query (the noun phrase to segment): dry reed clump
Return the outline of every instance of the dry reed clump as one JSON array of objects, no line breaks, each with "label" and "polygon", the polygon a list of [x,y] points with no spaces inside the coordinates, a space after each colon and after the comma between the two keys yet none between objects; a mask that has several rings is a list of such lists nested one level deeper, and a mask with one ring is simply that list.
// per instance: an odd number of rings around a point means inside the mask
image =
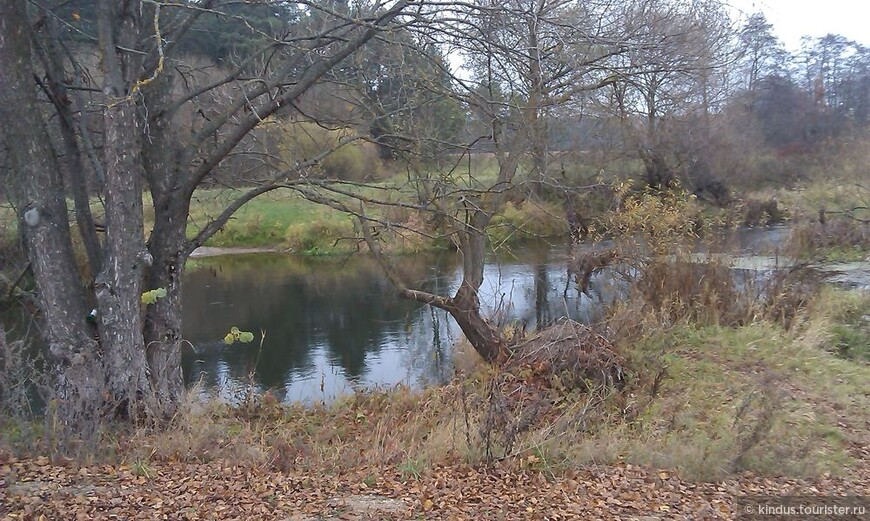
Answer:
[{"label": "dry reed clump", "polygon": [[686,321],[702,325],[719,324],[736,325],[745,321],[748,312],[746,299],[741,296],[730,267],[711,259],[699,262],[690,259],[672,258],[654,260],[643,267],[639,276],[633,281],[631,292],[638,297],[638,301],[643,303],[643,313],[651,313],[671,323]]},{"label": "dry reed clump", "polygon": [[769,279],[764,283],[760,294],[761,298],[759,304],[755,306],[757,317],[782,325],[784,329],[789,330],[801,319],[804,313],[818,296],[821,288],[821,284],[818,275],[804,266],[797,266],[792,268],[779,270],[771,275]]},{"label": "dry reed clump", "polygon": [[635,338],[660,329],[666,329],[677,324],[691,324],[695,326],[718,325],[732,327],[743,326],[758,320],[771,320],[789,330],[819,292],[820,282],[817,274],[805,265],[779,267],[766,273],[736,270],[720,258],[712,256],[701,259],[678,256],[656,258],[640,264],[624,277],[629,281],[627,298],[608,307],[606,324],[615,338]]},{"label": "dry reed clump", "polygon": [[870,249],[870,224],[862,221],[841,217],[828,218],[796,226],[792,230],[785,250],[792,256],[802,259],[854,260],[865,257]]}]

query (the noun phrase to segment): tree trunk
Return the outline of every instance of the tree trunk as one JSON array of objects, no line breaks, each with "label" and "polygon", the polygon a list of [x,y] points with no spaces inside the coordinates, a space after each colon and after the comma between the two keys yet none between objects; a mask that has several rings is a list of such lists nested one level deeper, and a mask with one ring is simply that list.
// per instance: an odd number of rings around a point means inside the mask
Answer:
[{"label": "tree trunk", "polygon": [[112,0],[102,0],[99,5],[98,23],[103,75],[103,91],[108,100],[103,116],[105,127],[105,154],[106,236],[103,269],[94,281],[98,308],[100,341],[105,352],[108,380],[108,392],[119,413],[135,418],[150,416],[152,407],[142,326],[142,285],[146,270],[153,262],[144,242],[142,193],[144,173],[141,152],[143,128],[131,87],[138,78],[142,57],[132,57],[130,51],[119,51],[118,45],[133,49],[139,40],[140,13],[135,3],[117,4]]},{"label": "tree trunk", "polygon": [[184,390],[184,384],[181,366],[182,322],[181,278],[188,253],[185,235],[188,207],[186,198],[167,199],[168,194],[160,196],[158,191],[151,190],[159,204],[155,204],[155,225],[148,247],[154,254],[154,263],[149,270],[147,279],[149,289],[166,288],[167,295],[148,307],[145,323],[145,337],[147,344],[147,357],[152,387],[155,396],[158,418],[169,419],[175,412]]},{"label": "tree trunk", "polygon": [[146,283],[147,289],[165,288],[168,294],[147,308],[145,322],[146,353],[155,400],[157,419],[169,420],[174,414],[184,392],[184,383],[181,362],[182,336],[182,273],[190,252],[186,232],[191,194],[178,189],[186,171],[181,159],[184,155],[180,145],[184,140],[179,131],[185,125],[171,117],[167,108],[173,104],[172,94],[175,78],[172,74],[162,74],[149,87],[146,102],[147,113],[152,116],[148,124],[152,130],[150,139],[144,143],[143,153],[146,175],[153,202],[154,226],[148,241],[148,248],[155,258],[147,274]]},{"label": "tree trunk", "polygon": [[106,109],[104,119],[106,126],[106,256],[103,269],[94,282],[98,306],[100,341],[104,349],[107,363],[109,394],[121,413],[125,410],[130,417],[147,416],[150,411],[141,409],[141,400],[150,396],[141,313],[142,284],[147,268],[152,262],[151,255],[145,247],[143,229],[142,181],[143,171],[139,156],[131,151],[137,151],[140,128],[134,106],[126,100]]},{"label": "tree trunk", "polygon": [[445,308],[455,320],[472,346],[487,362],[498,364],[507,360],[508,356],[506,343],[497,330],[481,316],[478,294],[479,287],[474,288],[464,280],[455,296],[450,301],[450,306]]},{"label": "tree trunk", "polygon": [[36,281],[38,297],[53,374],[56,403],[51,404],[63,431],[85,436],[95,431],[105,382],[100,354],[86,321],[87,309],[73,254],[67,211],[57,164],[44,123],[41,118],[33,85],[32,52],[23,0],[0,1],[0,100],[0,117],[7,126],[6,141],[12,170],[11,183],[17,208],[18,220]]},{"label": "tree trunk", "polygon": [[468,214],[461,238],[461,251],[463,258],[463,281],[453,298],[451,308],[447,309],[457,322],[471,344],[484,359],[491,363],[503,362],[507,357],[506,344],[494,327],[484,320],[480,313],[479,291],[484,279],[484,268],[487,242],[486,229],[491,219],[491,214],[482,209],[479,201],[467,202]]},{"label": "tree trunk", "polygon": [[460,250],[463,257],[463,280],[453,297],[445,297],[421,291],[408,289],[399,279],[374,242],[365,219],[360,219],[367,243],[390,278],[399,288],[399,296],[444,309],[452,316],[473,348],[489,363],[498,364],[508,360],[509,354],[506,343],[497,330],[483,318],[480,312],[479,289],[483,281],[486,239],[486,227],[491,219],[491,215],[481,209],[479,202],[469,203],[469,208],[479,208],[475,210],[469,210],[469,216],[460,235]]},{"label": "tree trunk", "polygon": [[47,81],[46,90],[54,106],[58,116],[57,122],[63,147],[63,168],[66,190],[72,194],[75,206],[75,213],[81,239],[87,255],[91,281],[101,269],[102,248],[98,238],[90,206],[89,193],[85,166],[76,136],[75,119],[70,99],[70,94],[64,81],[66,74],[63,64],[63,55],[57,43],[57,20],[49,19],[43,29],[49,35],[35,48],[44,65]]}]

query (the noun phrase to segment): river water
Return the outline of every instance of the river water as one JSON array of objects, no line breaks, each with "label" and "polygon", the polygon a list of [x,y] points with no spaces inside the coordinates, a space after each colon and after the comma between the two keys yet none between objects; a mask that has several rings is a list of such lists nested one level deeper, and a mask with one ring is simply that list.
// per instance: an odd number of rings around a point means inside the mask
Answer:
[{"label": "river water", "polygon": [[[184,353],[184,370],[188,385],[200,382],[203,392],[234,402],[252,387],[259,392],[268,389],[286,401],[326,401],[361,388],[387,387],[399,384],[420,387],[448,379],[452,373],[452,346],[461,336],[455,323],[442,311],[399,298],[374,261],[362,255],[348,258],[306,258],[277,254],[254,254],[195,259],[186,272],[184,299],[184,337],[193,346]],[[595,301],[604,289],[598,280],[599,293],[590,298],[567,286],[566,248],[541,244],[492,257],[486,264],[481,299],[487,315],[531,329],[566,316],[588,321],[599,308]],[[456,254],[406,256],[398,259],[398,265],[421,289],[451,295],[462,279]],[[226,345],[222,339],[233,326],[256,335],[252,343]]]},{"label": "river water", "polygon": [[[203,394],[236,403],[249,390],[270,391],[285,401],[324,402],[359,389],[407,385],[417,389],[452,377],[453,344],[462,337],[456,325],[444,312],[400,298],[374,262],[365,256],[309,258],[270,253],[198,258],[189,262],[185,276],[184,307],[184,337],[190,344],[182,359],[188,385],[197,385]],[[593,277],[589,295],[581,294],[568,279],[569,252],[566,246],[541,243],[503,251],[487,260],[481,298],[485,314],[502,324],[513,323],[528,331],[567,316],[588,323],[602,310],[602,303],[621,297],[620,279],[605,271]],[[461,278],[458,255],[451,253],[404,256],[396,260],[406,277],[421,289],[445,295],[454,293]],[[727,239],[730,252],[738,256],[737,264],[758,259],[779,264],[775,251],[787,232],[780,228],[740,230]],[[255,334],[254,342],[225,344],[222,340],[232,326]],[[753,257],[761,251],[767,256]]]}]

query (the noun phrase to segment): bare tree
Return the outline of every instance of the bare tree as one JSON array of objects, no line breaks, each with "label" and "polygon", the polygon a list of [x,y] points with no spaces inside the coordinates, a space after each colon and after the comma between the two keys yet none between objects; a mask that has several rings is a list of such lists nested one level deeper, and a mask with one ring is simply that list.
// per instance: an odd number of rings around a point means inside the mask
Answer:
[{"label": "bare tree", "polygon": [[32,84],[34,73],[30,26],[25,14],[25,1],[17,0],[0,4],[0,96],[4,101],[0,106],[0,114],[7,123],[5,138],[11,167],[15,173],[10,179],[22,233],[35,277],[46,326],[45,333],[49,351],[56,369],[55,382],[58,400],[77,410],[69,412],[69,417],[85,424],[95,420],[98,413],[95,403],[101,403],[104,375],[97,344],[90,334],[86,321],[87,311],[72,250],[71,237],[59,168],[44,122],[37,116],[40,112],[36,93]]},{"label": "bare tree", "polygon": [[[248,13],[225,12],[223,1],[173,2],[146,0],[86,2],[80,12],[70,13],[68,5],[40,5],[28,19],[24,0],[15,0],[0,7],[5,31],[0,43],[0,92],[6,101],[3,116],[15,124],[6,143],[11,151],[16,204],[28,244],[46,324],[45,332],[57,374],[58,414],[71,432],[86,428],[95,418],[117,415],[157,422],[172,416],[183,388],[180,360],[181,338],[181,274],[188,255],[219,230],[240,207],[262,193],[299,182],[299,174],[330,153],[328,149],[271,174],[259,184],[244,191],[191,238],[187,238],[190,202],[197,189],[214,176],[223,163],[248,150],[253,135],[272,115],[288,109],[321,81],[327,73],[391,25],[410,5],[405,1],[359,5],[353,13],[337,13],[324,3],[260,2],[246,6],[270,19],[292,7],[299,16],[268,33],[251,21]],[[182,51],[199,19],[233,19],[251,31],[253,44],[217,77],[197,71]],[[81,281],[74,259],[63,184],[73,192],[78,229],[88,250],[90,280]],[[95,235],[84,172],[88,172],[103,195],[106,233],[102,242]],[[48,132],[41,114],[34,76],[58,115],[59,132]],[[98,334],[96,342],[86,321],[86,301],[92,297],[98,306]],[[149,234],[144,228],[143,189],[149,190],[155,223]],[[166,296],[145,307],[140,296],[144,290],[163,289]],[[67,165],[63,170],[51,145],[58,135]],[[89,64],[81,57],[93,51],[100,59]],[[85,116],[95,111],[97,126]]]},{"label": "bare tree", "polygon": [[740,61],[743,76],[741,82],[744,89],[751,92],[757,89],[759,80],[772,74],[780,74],[784,72],[787,54],[782,44],[773,33],[773,27],[767,20],[762,12],[751,15],[739,32],[740,42],[743,46],[743,57]]},{"label": "bare tree", "polygon": [[[479,291],[484,279],[484,260],[489,249],[487,229],[509,201],[521,202],[526,197],[528,184],[547,184],[548,139],[545,120],[547,112],[568,103],[577,94],[597,90],[615,80],[602,72],[609,59],[623,50],[620,40],[611,33],[613,27],[603,23],[609,3],[537,0],[467,4],[431,1],[417,19],[406,25],[418,44],[445,50],[445,54],[466,57],[466,67],[457,73],[443,61],[435,63],[451,80],[448,86],[441,82],[419,85],[461,102],[476,123],[466,131],[466,140],[449,143],[455,154],[453,164],[441,169],[432,161],[410,162],[408,178],[410,191],[397,190],[392,197],[372,198],[326,183],[297,188],[305,197],[357,216],[366,243],[404,297],[446,310],[456,321],[471,344],[486,361],[498,363],[509,357],[509,350],[497,327],[482,316]],[[417,289],[402,276],[400,265],[391,259],[379,240],[389,229],[410,233],[399,224],[386,221],[378,210],[391,205],[425,214],[432,228],[426,232],[447,236],[462,254],[462,280],[453,295],[439,295]],[[482,155],[492,160],[492,172],[478,172],[463,165]],[[422,141],[440,139],[419,134],[402,139]]]},{"label": "bare tree", "polygon": [[[717,89],[715,79],[736,57],[729,20],[717,2],[668,2],[657,0],[641,0],[628,4],[621,19],[626,26],[626,34],[630,35],[630,51],[617,58],[621,81],[615,83],[605,104],[622,120],[625,140],[628,147],[635,149],[644,165],[645,180],[651,187],[669,187],[676,178],[679,160],[673,154],[679,150],[679,124],[693,114],[702,114],[702,133],[709,129],[709,113],[725,90]],[[703,150],[686,159],[690,162],[703,158]]]}]

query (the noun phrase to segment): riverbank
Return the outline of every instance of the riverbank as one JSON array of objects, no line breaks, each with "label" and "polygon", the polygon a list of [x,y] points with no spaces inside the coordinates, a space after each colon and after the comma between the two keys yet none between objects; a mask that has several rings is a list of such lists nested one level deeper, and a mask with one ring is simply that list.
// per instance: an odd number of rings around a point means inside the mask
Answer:
[{"label": "riverbank", "polygon": [[[267,248],[312,256],[350,253],[367,250],[360,238],[355,218],[326,206],[313,203],[290,191],[275,191],[258,197],[240,209],[222,229],[206,243],[208,247],[231,248]],[[490,232],[493,243],[504,246],[515,244],[533,238],[567,236],[568,230],[564,208],[557,204],[540,201],[528,201],[520,205],[509,204],[493,220]],[[384,238],[384,247],[392,253],[405,254],[453,248],[448,237],[442,237],[427,220],[433,216],[395,207],[385,209],[380,217],[389,222],[400,233]],[[198,230],[197,223],[207,223],[208,216],[217,214],[237,193],[232,190],[207,190],[199,193],[191,208],[191,226],[188,233],[192,235]]]},{"label": "riverbank", "polygon": [[[707,208],[707,219],[733,226],[761,226],[774,223],[786,223],[798,231],[788,253],[797,258],[839,262],[865,260],[870,253],[870,233],[868,229],[870,190],[859,183],[846,180],[829,179],[809,182],[788,188],[766,189],[745,194],[726,209]],[[247,204],[206,244],[211,248],[264,248],[312,256],[353,253],[366,250],[353,218],[329,207],[312,203],[289,191],[278,191],[261,196]],[[498,247],[509,247],[533,239],[550,238],[567,242],[568,230],[566,210],[561,202],[527,200],[520,204],[509,203],[493,220],[488,231],[492,244]],[[384,247],[395,255],[454,248],[448,237],[440,236],[427,220],[430,216],[392,208],[383,217],[402,232],[385,238]],[[207,190],[200,193],[191,208],[191,235],[197,231],[196,223],[207,223],[207,216],[216,214],[234,195],[233,190]],[[613,201],[585,201],[592,207],[610,207]],[[593,226],[596,217],[591,213],[585,216]],[[577,208],[579,212],[592,211],[586,208]],[[607,233],[606,223],[599,232]]]},{"label": "riverbank", "polygon": [[[290,190],[279,190],[259,196],[245,205],[206,244],[206,248],[236,250],[272,250],[312,256],[355,253],[366,249],[357,230],[354,218],[329,207],[310,202]],[[732,207],[721,211],[709,208],[714,219],[738,225],[742,224],[763,225],[773,217],[766,214],[765,205],[773,201],[776,208],[776,223],[781,219],[792,225],[815,224],[822,209],[831,223],[839,223],[846,214],[858,218],[853,225],[870,218],[867,202],[870,198],[869,189],[854,180],[831,178],[809,182],[786,188],[757,190],[739,196]],[[493,220],[489,233],[493,244],[500,247],[515,245],[531,239],[550,238],[567,240],[569,230],[563,202],[529,201],[519,204],[510,203]],[[404,232],[386,240],[385,247],[393,253],[402,254],[454,248],[448,237],[439,236],[426,221],[430,217],[395,208],[386,211],[383,217]],[[809,253],[834,261],[851,261],[864,259],[870,251],[870,232],[854,245],[856,232],[849,226],[841,227],[832,233],[826,232],[822,235],[834,236],[832,241],[813,240],[813,235],[820,235],[818,230],[810,230],[803,246]],[[192,236],[240,194],[237,189],[210,189],[198,191],[191,204],[188,235]],[[0,213],[0,242],[11,244],[16,236],[15,221],[10,208],[1,208]],[[153,214],[146,194],[146,230],[150,228]],[[609,207],[613,201],[585,201],[593,207]],[[839,242],[837,234],[846,236]]]},{"label": "riverbank", "polygon": [[28,449],[14,443],[6,426],[0,450],[0,512],[10,518],[65,517],[150,519],[175,515],[182,518],[369,519],[514,519],[737,518],[740,497],[766,495],[865,495],[870,488],[870,372],[865,351],[870,335],[866,314],[870,295],[828,288],[785,327],[778,321],[758,320],[746,325],[703,325],[682,320],[665,326],[657,314],[624,313],[610,322],[617,351],[627,370],[624,386],[613,388],[586,386],[540,367],[492,369],[460,350],[457,379],[446,385],[417,392],[401,387],[352,395],[332,404],[309,407],[283,404],[270,394],[253,394],[238,407],[199,402],[194,391],[168,430],[108,431],[100,451],[73,461],[51,458],[50,439],[39,440]]}]

